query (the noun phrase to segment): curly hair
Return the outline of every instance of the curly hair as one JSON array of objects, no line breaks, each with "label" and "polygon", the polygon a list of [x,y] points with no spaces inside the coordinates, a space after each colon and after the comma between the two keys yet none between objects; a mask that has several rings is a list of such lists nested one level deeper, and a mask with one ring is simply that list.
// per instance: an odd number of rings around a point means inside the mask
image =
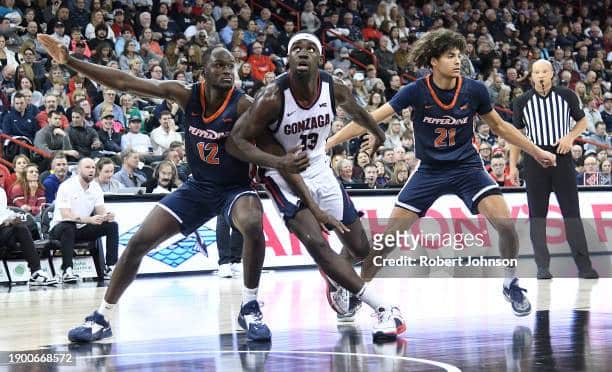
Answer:
[{"label": "curly hair", "polygon": [[457,48],[460,52],[464,52],[466,48],[466,40],[461,34],[447,29],[438,29],[438,30],[427,32],[414,43],[409,54],[409,61],[419,67],[432,67],[430,62],[432,58],[439,58],[442,54],[451,49]]}]

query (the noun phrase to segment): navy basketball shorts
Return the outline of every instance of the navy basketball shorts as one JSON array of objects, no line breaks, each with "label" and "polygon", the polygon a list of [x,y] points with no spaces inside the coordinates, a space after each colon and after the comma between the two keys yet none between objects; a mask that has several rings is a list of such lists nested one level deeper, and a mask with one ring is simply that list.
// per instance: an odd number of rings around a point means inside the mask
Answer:
[{"label": "navy basketball shorts", "polygon": [[414,212],[421,218],[436,200],[444,194],[456,194],[464,203],[472,214],[478,214],[478,204],[484,197],[495,194],[502,195],[498,185],[482,167],[471,167],[447,169],[424,169],[419,167],[410,177],[398,195],[395,206]]},{"label": "navy basketball shorts", "polygon": [[[314,200],[322,210],[347,226],[355,222],[359,215],[349,196],[339,182],[335,177],[331,168],[326,167],[321,169],[312,176],[308,177],[302,174],[305,183],[311,193]],[[300,199],[293,191],[282,176],[275,170],[267,170],[265,175],[262,180],[268,194],[271,198],[276,208],[286,222],[294,217],[299,210],[306,208]]]},{"label": "navy basketball shorts", "polygon": [[157,205],[165,210],[173,216],[180,224],[181,233],[186,236],[190,234],[198,228],[216,216],[221,215],[225,218],[227,223],[233,226],[231,216],[233,205],[240,198],[244,196],[249,196],[258,197],[257,193],[248,185],[238,185],[234,186],[224,185],[216,185],[209,183],[199,182],[190,177],[186,182],[181,185],[178,189],[164,197]]}]

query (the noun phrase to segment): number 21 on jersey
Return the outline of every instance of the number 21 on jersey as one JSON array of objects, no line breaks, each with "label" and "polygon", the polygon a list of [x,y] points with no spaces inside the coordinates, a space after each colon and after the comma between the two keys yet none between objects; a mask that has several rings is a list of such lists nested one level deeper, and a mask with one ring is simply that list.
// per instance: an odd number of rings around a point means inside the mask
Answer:
[{"label": "number 21 on jersey", "polygon": [[449,147],[455,145],[455,137],[456,129],[454,128],[449,129],[440,127],[434,130],[437,135],[438,135],[434,141],[434,147],[438,148],[443,147]]},{"label": "number 21 on jersey", "polygon": [[198,152],[201,159],[205,162],[212,165],[219,165],[218,148],[218,143],[212,143],[198,142],[197,145]]}]

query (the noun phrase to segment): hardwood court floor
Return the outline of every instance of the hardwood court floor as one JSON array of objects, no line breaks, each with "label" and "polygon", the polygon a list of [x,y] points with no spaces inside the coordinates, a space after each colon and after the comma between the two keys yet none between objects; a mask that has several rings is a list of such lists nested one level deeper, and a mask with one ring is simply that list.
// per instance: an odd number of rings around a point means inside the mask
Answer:
[{"label": "hardwood court floor", "polygon": [[272,343],[250,343],[236,329],[235,320],[240,306],[241,280],[205,275],[138,279],[127,291],[111,321],[115,337],[92,345],[69,345],[65,333],[99,305],[105,289],[93,283],[29,290],[24,286],[0,289],[0,351],[44,351],[56,353],[71,352],[77,365],[71,367],[46,364],[8,365],[6,353],[2,353],[0,370],[22,371],[73,370],[186,371],[190,370],[239,371],[400,371],[459,370],[472,371],[610,371],[612,367],[612,279],[584,280],[563,278],[550,281],[522,280],[534,308],[532,314],[523,318],[515,317],[501,294],[501,279],[383,279],[373,283],[382,295],[400,305],[407,322],[407,331],[397,342],[373,345],[370,332],[371,318],[369,309],[362,308],[355,323],[339,326],[323,295],[323,284],[317,270],[272,271],[263,275],[259,298],[265,303],[262,310],[273,335]]}]

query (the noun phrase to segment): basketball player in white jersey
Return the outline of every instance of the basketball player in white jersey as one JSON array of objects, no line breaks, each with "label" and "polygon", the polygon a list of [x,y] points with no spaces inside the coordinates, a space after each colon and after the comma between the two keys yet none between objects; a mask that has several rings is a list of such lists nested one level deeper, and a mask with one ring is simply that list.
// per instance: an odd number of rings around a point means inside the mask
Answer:
[{"label": "basketball player in white jersey", "polygon": [[[288,44],[289,58],[289,72],[280,76],[259,93],[250,109],[237,121],[227,144],[229,153],[239,158],[266,168],[263,180],[268,192],[283,216],[289,229],[299,238],[323,272],[329,279],[328,300],[333,309],[341,315],[352,315],[362,300],[376,311],[378,320],[373,329],[374,341],[392,340],[406,328],[398,308],[380,300],[372,287],[367,287],[353,268],[352,261],[365,258],[370,251],[369,243],[354,206],[334,175],[325,152],[325,145],[335,113],[336,104],[340,106],[358,123],[374,133],[380,143],[384,142],[384,133],[367,112],[356,103],[349,89],[341,81],[334,81],[331,76],[318,68],[321,58],[322,47],[319,40],[311,34],[300,33],[293,36]],[[281,172],[282,151],[274,154],[261,150],[262,141],[278,142],[286,152],[299,147],[308,154],[310,166],[298,175]],[[348,251],[341,255],[334,252],[323,236],[319,223],[327,224],[329,215],[345,224],[335,232]],[[310,193],[295,194],[301,181],[305,183]],[[354,296],[349,296],[347,290]]]}]

